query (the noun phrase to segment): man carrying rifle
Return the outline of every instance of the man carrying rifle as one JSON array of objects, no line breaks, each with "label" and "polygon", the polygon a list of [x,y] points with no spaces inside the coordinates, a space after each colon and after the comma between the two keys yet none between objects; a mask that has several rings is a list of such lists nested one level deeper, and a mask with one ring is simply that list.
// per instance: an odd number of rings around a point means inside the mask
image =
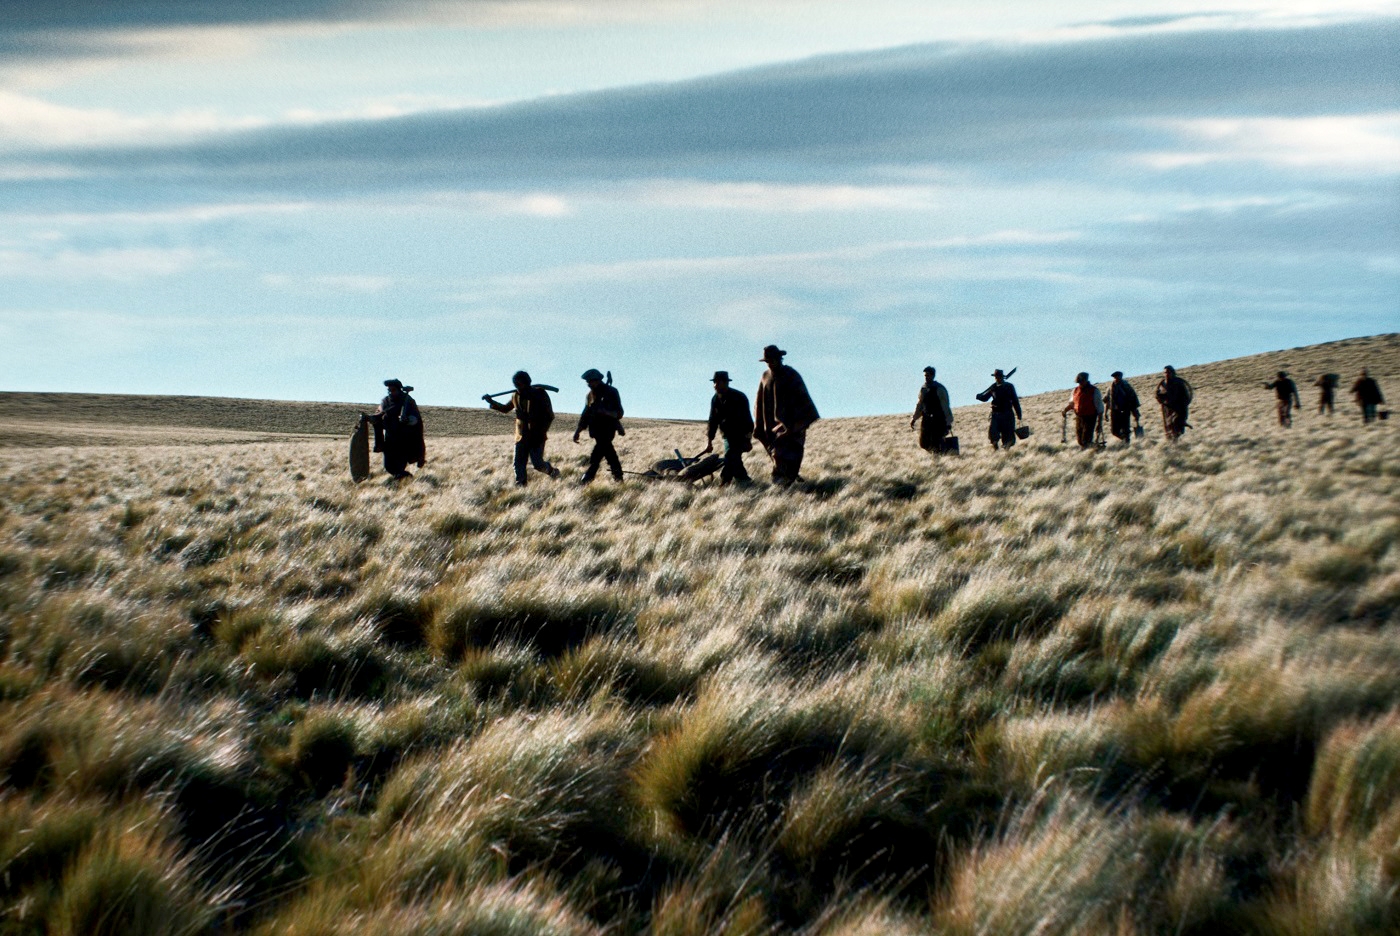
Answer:
[{"label": "man carrying rifle", "polygon": [[590,388],[573,437],[574,444],[579,444],[581,434],[586,428],[594,442],[588,467],[579,482],[585,486],[595,479],[601,463],[605,460],[614,479],[622,482],[623,473],[619,457],[612,442],[616,435],[624,434],[620,421],[624,413],[618,391],[611,385],[610,374],[607,383],[599,370],[590,368],[581,376]]},{"label": "man carrying rifle", "polygon": [[764,347],[762,360],[768,367],[761,379],[755,403],[755,437],[765,448],[773,459],[772,481],[784,487],[798,480],[805,449],[805,436],[809,426],[820,418],[800,373],[782,362],[787,352],[774,345]]},{"label": "man carrying rifle", "polygon": [[1120,439],[1126,444],[1130,444],[1133,433],[1133,425],[1140,426],[1140,406],[1139,399],[1132,385],[1124,379],[1122,371],[1114,371],[1106,400],[1108,410],[1110,431],[1113,436]]},{"label": "man carrying rifle", "polygon": [[515,412],[515,440],[514,455],[515,485],[523,487],[527,484],[527,462],[531,463],[536,470],[556,479],[561,473],[544,459],[544,451],[548,431],[554,419],[553,406],[545,387],[532,385],[530,374],[522,370],[515,373],[512,379],[515,389],[508,403],[500,404],[487,394],[482,397],[493,410],[503,413]]},{"label": "man carrying rifle", "polygon": [[712,453],[714,439],[717,432],[722,436],[724,449],[724,464],[721,470],[721,487],[732,481],[746,486],[752,481],[743,463],[743,454],[751,450],[754,422],[749,410],[749,401],[746,395],[731,387],[728,371],[716,371],[713,377],[715,393],[712,399],[707,429],[707,445],[701,454]]},{"label": "man carrying rifle", "polygon": [[993,371],[994,383],[984,391],[975,395],[978,401],[991,403],[989,426],[989,439],[994,450],[998,448],[999,443],[1006,450],[1016,443],[1016,423],[1023,418],[1018,395],[1013,385],[1006,380],[1007,376],[1000,368]]},{"label": "man carrying rifle", "polygon": [[920,389],[915,409],[911,418],[911,429],[917,424],[919,429],[919,445],[925,451],[940,453],[942,446],[942,441],[952,430],[953,416],[947,391],[944,385],[934,379],[936,372],[935,367],[927,366],[924,370],[925,382]]}]

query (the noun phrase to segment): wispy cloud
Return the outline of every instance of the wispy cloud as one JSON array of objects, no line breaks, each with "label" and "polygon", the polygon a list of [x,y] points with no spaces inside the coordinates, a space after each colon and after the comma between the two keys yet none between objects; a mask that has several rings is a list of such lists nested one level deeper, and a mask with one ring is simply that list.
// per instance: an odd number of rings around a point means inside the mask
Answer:
[{"label": "wispy cloud", "polygon": [[154,278],[165,278],[184,272],[210,257],[207,252],[189,248],[119,248],[82,250],[65,247],[53,250],[0,248],[0,279],[106,280],[131,282]]},{"label": "wispy cloud", "polygon": [[[498,182],[528,186],[547,181],[658,178],[822,184],[822,175],[870,170],[897,164],[965,165],[984,171],[1082,171],[1097,157],[1159,154],[1184,135],[1207,133],[1212,120],[1288,120],[1389,114],[1400,107],[1400,20],[1385,20],[1301,29],[1259,29],[1139,35],[1109,40],[1030,46],[921,47],[827,58],[687,82],[540,100],[524,104],[292,127],[250,129],[188,144],[68,152],[58,163],[127,179],[179,177],[260,190],[394,189]],[[1317,152],[1315,131],[1288,133],[1278,123],[1274,142],[1304,159]],[[775,201],[796,204],[800,189],[772,189]],[[1239,125],[1231,132],[1241,140],[1260,125]]]},{"label": "wispy cloud", "polygon": [[1250,162],[1289,167],[1324,167],[1390,174],[1400,173],[1400,112],[1375,115],[1353,115],[1295,118],[1260,117],[1246,118],[1205,118],[1162,122],[1163,129],[1176,135],[1186,146],[1173,150],[1142,154],[1138,159],[1152,168],[1164,169],[1220,163]]}]

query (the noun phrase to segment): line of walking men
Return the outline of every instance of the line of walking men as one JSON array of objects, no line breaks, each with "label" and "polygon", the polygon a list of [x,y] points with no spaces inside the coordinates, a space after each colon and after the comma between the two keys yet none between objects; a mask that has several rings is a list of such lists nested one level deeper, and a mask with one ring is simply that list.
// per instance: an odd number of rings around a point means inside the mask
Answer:
[{"label": "line of walking men", "polygon": [[[747,396],[732,386],[728,372],[716,371],[712,379],[715,390],[707,424],[707,445],[702,454],[713,453],[715,436],[720,435],[724,448],[721,485],[751,481],[742,459],[757,439],[773,461],[772,481],[783,486],[799,480],[807,429],[821,417],[798,371],[782,362],[787,352],[774,345],[765,346],[761,360],[768,366],[760,381],[752,416]],[[527,484],[527,464],[555,479],[560,474],[544,457],[544,449],[555,414],[546,388],[532,383],[529,373],[520,370],[512,377],[516,389],[507,403],[500,403],[489,396],[482,397],[494,411],[515,414],[515,479],[518,486]],[[577,444],[586,429],[594,444],[580,484],[591,484],[604,462],[615,480],[623,479],[623,469],[614,445],[615,436],[626,434],[621,422],[624,412],[619,392],[601,372],[591,368],[581,376],[589,388],[572,440]]]},{"label": "line of walking men", "polygon": [[[722,484],[751,482],[742,458],[758,440],[772,460],[772,482],[784,486],[800,479],[807,429],[821,417],[799,372],[783,362],[788,352],[768,344],[760,359],[766,366],[751,414],[748,396],[733,387],[727,371],[715,371],[704,455],[713,453],[716,434],[723,440]],[[1109,434],[1127,444],[1142,433],[1139,395],[1120,370],[1114,371],[1106,395],[1090,382],[1088,372],[1080,372],[1062,415],[1075,417],[1075,438],[1081,449],[1103,444],[1104,416]],[[525,486],[528,466],[555,479],[561,474],[543,455],[555,414],[549,393],[558,389],[533,383],[528,371],[515,372],[510,400],[500,404],[491,394],[482,397],[494,411],[515,414],[515,484]],[[622,401],[609,375],[592,368],[581,374],[589,390],[572,437],[576,445],[585,430],[594,443],[580,484],[591,484],[605,462],[614,480],[623,480],[623,469],[613,440],[624,434]],[[375,429],[375,451],[383,451],[385,470],[395,478],[411,477],[406,466],[426,463],[421,415],[408,387],[396,379],[384,380],[388,393],[370,419]],[[929,365],[909,424],[918,430],[919,447],[934,453],[957,451],[950,398],[945,386],[936,380],[936,369]],[[1010,373],[995,369],[992,383],[975,398],[990,405],[988,437],[993,449],[1008,449],[1030,435]],[[1194,389],[1168,365],[1153,394],[1162,411],[1164,436],[1174,442],[1187,430]],[[1384,401],[1377,382],[1363,369],[1352,390],[1367,424],[1377,418],[1377,406]],[[1291,426],[1291,410],[1299,401],[1296,384],[1281,370],[1276,380],[1265,385],[1277,393],[1280,425]],[[1322,389],[1319,412],[1332,411],[1338,376],[1328,374],[1314,384]]]},{"label": "line of walking men", "polygon": [[[1362,413],[1363,424],[1368,424],[1387,415],[1379,412],[1379,405],[1385,402],[1377,380],[1369,376],[1367,368],[1362,368],[1358,379],[1352,384],[1351,393]],[[1275,391],[1277,402],[1277,413],[1280,426],[1291,427],[1293,409],[1303,409],[1296,382],[1292,380],[1286,371],[1279,370],[1274,381],[1266,382],[1264,387]],[[1339,374],[1328,373],[1319,376],[1312,385],[1319,388],[1318,415],[1332,415],[1335,411],[1335,394],[1341,379]]]}]

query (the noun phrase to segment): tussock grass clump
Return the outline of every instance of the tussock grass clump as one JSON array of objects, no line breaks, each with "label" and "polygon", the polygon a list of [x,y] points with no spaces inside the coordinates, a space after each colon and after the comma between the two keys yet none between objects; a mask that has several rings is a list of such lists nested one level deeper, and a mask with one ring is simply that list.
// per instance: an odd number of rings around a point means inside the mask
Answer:
[{"label": "tussock grass clump", "polygon": [[1309,829],[1316,834],[1357,838],[1364,838],[1395,813],[1395,819],[1400,820],[1400,716],[1390,715],[1368,724],[1354,723],[1338,726],[1327,738],[1317,756],[1307,799],[1306,816]]},{"label": "tussock grass clump", "polygon": [[939,904],[937,918],[943,932],[956,936],[964,934],[1037,934],[1073,936],[1117,933],[1124,918],[1130,918],[1148,870],[1135,844],[1131,818],[1106,814],[1068,798],[1057,805],[1026,809],[1000,837],[976,846],[955,861],[946,892]]},{"label": "tussock grass clump", "polygon": [[172,936],[205,932],[216,917],[217,907],[196,881],[187,858],[183,858],[154,818],[124,815],[104,825],[67,868],[53,905],[51,932],[59,936],[125,936],[132,933]]},{"label": "tussock grass clump", "polygon": [[428,637],[429,645],[439,654],[450,659],[460,658],[468,648],[484,648],[507,643],[531,648],[543,657],[556,657],[596,636],[611,633],[632,624],[635,617],[631,605],[613,592],[602,591],[580,595],[551,595],[536,591],[511,591],[501,596],[464,602],[444,611],[434,618]]},{"label": "tussock grass clump", "polygon": [[454,749],[403,764],[386,782],[376,804],[372,826],[388,836],[376,857],[363,866],[367,887],[421,895],[451,881],[489,878],[496,873],[514,874],[539,865],[577,872],[592,860],[612,860],[634,874],[635,850],[629,839],[634,824],[627,789],[627,763],[638,742],[632,722],[614,713],[589,716],[557,712],[538,718],[505,718]]}]

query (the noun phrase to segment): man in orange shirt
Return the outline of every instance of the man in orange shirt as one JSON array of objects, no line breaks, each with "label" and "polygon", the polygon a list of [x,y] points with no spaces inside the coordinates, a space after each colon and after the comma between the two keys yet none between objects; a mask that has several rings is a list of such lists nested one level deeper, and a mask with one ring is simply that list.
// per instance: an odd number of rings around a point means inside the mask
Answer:
[{"label": "man in orange shirt", "polygon": [[1069,404],[1062,410],[1062,416],[1074,412],[1076,416],[1076,437],[1081,449],[1094,447],[1096,431],[1104,409],[1102,393],[1091,383],[1087,372],[1080,372],[1076,378],[1076,386],[1073,390]]}]

